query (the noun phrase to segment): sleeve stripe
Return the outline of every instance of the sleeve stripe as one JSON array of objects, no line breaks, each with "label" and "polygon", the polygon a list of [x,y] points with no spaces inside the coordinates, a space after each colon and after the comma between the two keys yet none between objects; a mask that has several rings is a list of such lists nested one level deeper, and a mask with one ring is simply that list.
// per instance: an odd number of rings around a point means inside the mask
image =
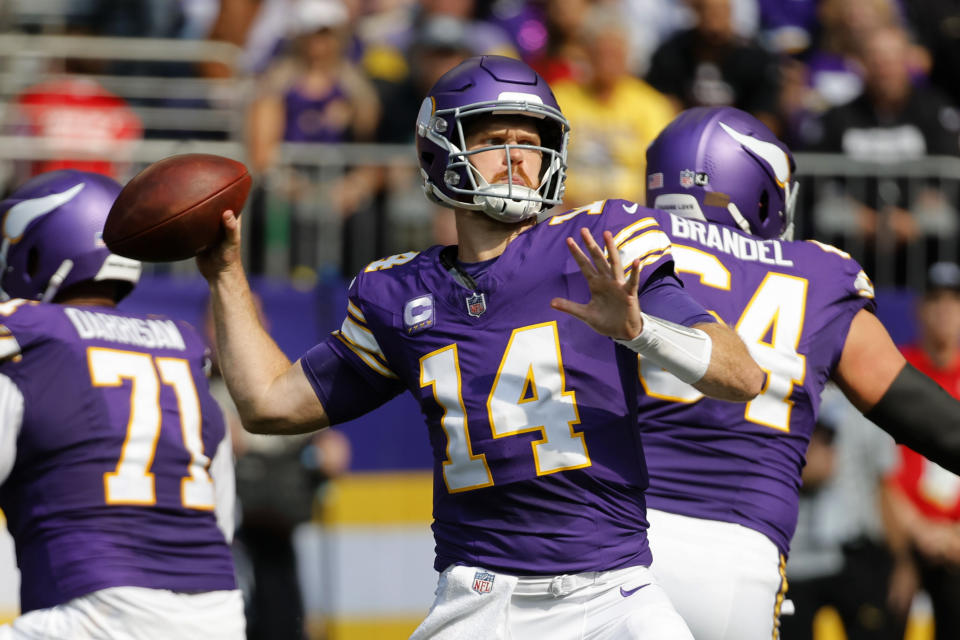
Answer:
[{"label": "sleeve stripe", "polygon": [[665,250],[663,251],[653,252],[647,255],[641,260],[639,264],[641,269],[648,265],[657,262],[662,256],[671,254],[669,250]]},{"label": "sleeve stripe", "polygon": [[0,360],[12,357],[21,353],[21,347],[13,335],[6,335],[1,337],[0,338]]},{"label": "sleeve stripe", "polygon": [[381,354],[367,349],[353,341],[348,335],[344,334],[342,330],[334,333],[337,335],[354,350],[358,352],[363,352],[368,357],[379,364],[383,368],[389,371],[390,370],[385,357]]},{"label": "sleeve stripe", "polygon": [[618,245],[621,255],[621,260],[624,265],[629,265],[635,259],[645,260],[654,253],[669,253],[671,245],[669,237],[659,229],[652,229],[629,239]]},{"label": "sleeve stripe", "polygon": [[365,317],[359,307],[355,305],[352,301],[348,300],[348,313],[356,317],[361,323],[366,323]]},{"label": "sleeve stripe", "polygon": [[631,236],[637,232],[650,226],[657,225],[657,221],[652,217],[646,217],[634,222],[620,230],[614,237],[614,242],[618,247],[622,244]]},{"label": "sleeve stripe", "polygon": [[344,320],[340,331],[353,345],[365,351],[381,360],[385,361],[384,355],[372,332],[365,327],[357,323],[349,314]]},{"label": "sleeve stripe", "polygon": [[365,328],[366,322],[362,317],[359,317],[348,308],[347,317],[353,320],[356,324],[361,325]]},{"label": "sleeve stripe", "polygon": [[[639,268],[641,271],[648,265],[656,262],[665,255],[669,255],[670,251],[657,251],[645,255],[639,262]],[[628,267],[624,272],[624,276],[627,277],[632,273],[632,269]]]},{"label": "sleeve stripe", "polygon": [[369,354],[353,345],[341,332],[336,332],[334,335],[348,348],[353,352],[369,367],[384,377],[397,379],[398,376],[381,364]]}]

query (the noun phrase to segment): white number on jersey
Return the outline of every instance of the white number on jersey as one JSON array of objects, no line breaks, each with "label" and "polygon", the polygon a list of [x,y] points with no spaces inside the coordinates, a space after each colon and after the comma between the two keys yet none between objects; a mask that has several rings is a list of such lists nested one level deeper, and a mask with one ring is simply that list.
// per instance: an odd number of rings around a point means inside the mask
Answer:
[{"label": "white number on jersey", "polygon": [[[579,421],[574,392],[566,390],[564,373],[556,322],[548,322],[514,330],[503,355],[487,403],[488,415],[493,437],[498,438],[537,431],[541,437],[531,444],[538,476],[591,465],[582,433],[573,430]],[[447,437],[447,454],[443,469],[445,482],[450,493],[493,485],[493,480],[484,455],[472,451],[461,387],[461,378],[457,346],[451,345],[421,357],[420,387],[432,386],[435,399],[444,410],[441,425]]]},{"label": "white number on jersey", "polygon": [[214,507],[214,485],[209,473],[210,458],[204,454],[201,433],[201,415],[198,395],[188,362],[177,358],[155,358],[143,353],[92,347],[87,350],[92,384],[97,387],[118,387],[127,379],[131,380],[130,414],[126,436],[115,471],[104,474],[106,504],[129,505],[152,505],[156,503],[154,474],[150,472],[159,439],[162,421],[159,399],[161,382],[172,387],[177,397],[183,444],[191,459],[181,485],[181,501],[185,507],[212,511]]},{"label": "white number on jersey", "polygon": [[[805,376],[805,357],[797,351],[803,327],[808,283],[806,279],[773,272],[769,272],[756,290],[744,309],[735,327],[759,366],[767,372],[767,385],[758,396],[745,405],[745,420],[786,432],[789,428],[792,403],[789,399],[795,384],[801,384]],[[673,245],[673,254],[677,270],[698,275],[702,284],[718,289],[729,291],[731,287],[731,275],[719,259],[711,254],[684,245]],[[704,397],[695,388],[681,381],[671,374],[641,358],[640,363],[641,383],[649,396],[676,402],[689,403]]]}]

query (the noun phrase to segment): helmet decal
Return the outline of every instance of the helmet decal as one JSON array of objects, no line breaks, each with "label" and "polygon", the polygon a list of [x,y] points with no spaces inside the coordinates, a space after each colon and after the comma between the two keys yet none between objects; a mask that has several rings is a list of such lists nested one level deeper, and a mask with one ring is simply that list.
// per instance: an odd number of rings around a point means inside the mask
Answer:
[{"label": "helmet decal", "polygon": [[18,242],[31,222],[55,210],[62,205],[68,202],[84,188],[84,184],[80,183],[60,193],[56,193],[46,196],[19,201],[8,209],[3,219],[2,231],[3,239],[0,245],[0,275],[6,269],[7,256],[11,243]]},{"label": "helmet decal", "polygon": [[745,147],[756,154],[770,166],[778,183],[782,185],[787,184],[791,176],[789,157],[781,148],[774,144],[760,140],[752,136],[739,133],[721,121],[718,125],[732,137]]},{"label": "helmet decal", "polygon": [[792,239],[793,216],[798,194],[797,183],[793,181],[795,162],[790,150],[759,120],[747,112],[731,107],[694,107],[683,112],[662,130],[647,149],[647,204],[674,214],[729,226],[758,237]]},{"label": "helmet decal", "polygon": [[7,199],[0,203],[0,212],[6,211],[0,226],[0,297],[50,301],[63,289],[84,281],[116,281],[126,285],[117,289],[118,300],[128,293],[139,279],[141,267],[139,262],[112,254],[102,241],[103,226],[112,205],[121,189],[119,184],[108,176],[77,170],[58,170],[37,175],[16,189]]},{"label": "helmet decal", "polygon": [[6,213],[3,223],[3,236],[13,242],[19,240],[28,225],[35,219],[51,212],[72,199],[85,185],[80,183],[61,193],[57,193],[42,197],[20,201],[11,207]]}]

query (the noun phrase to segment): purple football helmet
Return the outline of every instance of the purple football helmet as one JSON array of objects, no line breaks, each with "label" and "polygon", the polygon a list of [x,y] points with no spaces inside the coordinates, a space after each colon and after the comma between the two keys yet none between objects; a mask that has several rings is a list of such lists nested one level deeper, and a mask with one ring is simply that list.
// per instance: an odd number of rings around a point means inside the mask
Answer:
[{"label": "purple football helmet", "polygon": [[109,211],[121,188],[117,182],[103,175],[75,170],[61,170],[41,174],[26,182],[0,203],[0,218],[2,222],[2,243],[0,247],[0,292],[6,300],[12,297],[46,301],[52,301],[59,290],[80,282],[113,280],[128,284],[117,289],[119,298],[125,296],[138,281],[141,270],[140,262],[112,254],[102,241],[102,230]]},{"label": "purple football helmet", "polygon": [[646,152],[647,189],[646,200],[648,206],[684,216],[736,227],[757,237],[792,239],[794,211],[798,185],[792,179],[796,163],[789,149],[760,121],[744,111],[730,107],[696,107],[682,112],[652,142]]},{"label": "purple football helmet", "polygon": [[[427,95],[418,114],[416,144],[424,190],[429,199],[449,207],[480,211],[499,221],[511,223],[526,219],[561,202],[566,172],[566,155],[570,128],[545,80],[526,64],[518,60],[500,56],[480,56],[467,59],[441,77]],[[541,137],[541,145],[493,145],[466,151],[463,120],[485,114],[492,115],[522,115],[534,118]],[[542,155],[539,187],[533,189],[512,183],[509,148],[537,149]],[[508,158],[508,175],[506,184],[489,184],[470,162],[470,155],[501,148]]]}]

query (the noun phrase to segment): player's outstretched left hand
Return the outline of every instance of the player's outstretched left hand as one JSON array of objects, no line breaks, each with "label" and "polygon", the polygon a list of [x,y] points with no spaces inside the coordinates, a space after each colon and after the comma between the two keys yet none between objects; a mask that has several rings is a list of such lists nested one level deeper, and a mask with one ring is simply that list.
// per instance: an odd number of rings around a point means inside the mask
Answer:
[{"label": "player's outstretched left hand", "polygon": [[600,334],[617,339],[631,340],[639,334],[643,326],[638,299],[639,261],[634,259],[629,276],[625,278],[619,252],[611,232],[605,231],[603,235],[607,253],[598,245],[587,228],[581,228],[581,235],[584,245],[589,253],[589,258],[572,237],[567,239],[567,246],[587,281],[592,298],[585,305],[563,298],[554,298],[551,302],[551,307],[580,319]]}]

